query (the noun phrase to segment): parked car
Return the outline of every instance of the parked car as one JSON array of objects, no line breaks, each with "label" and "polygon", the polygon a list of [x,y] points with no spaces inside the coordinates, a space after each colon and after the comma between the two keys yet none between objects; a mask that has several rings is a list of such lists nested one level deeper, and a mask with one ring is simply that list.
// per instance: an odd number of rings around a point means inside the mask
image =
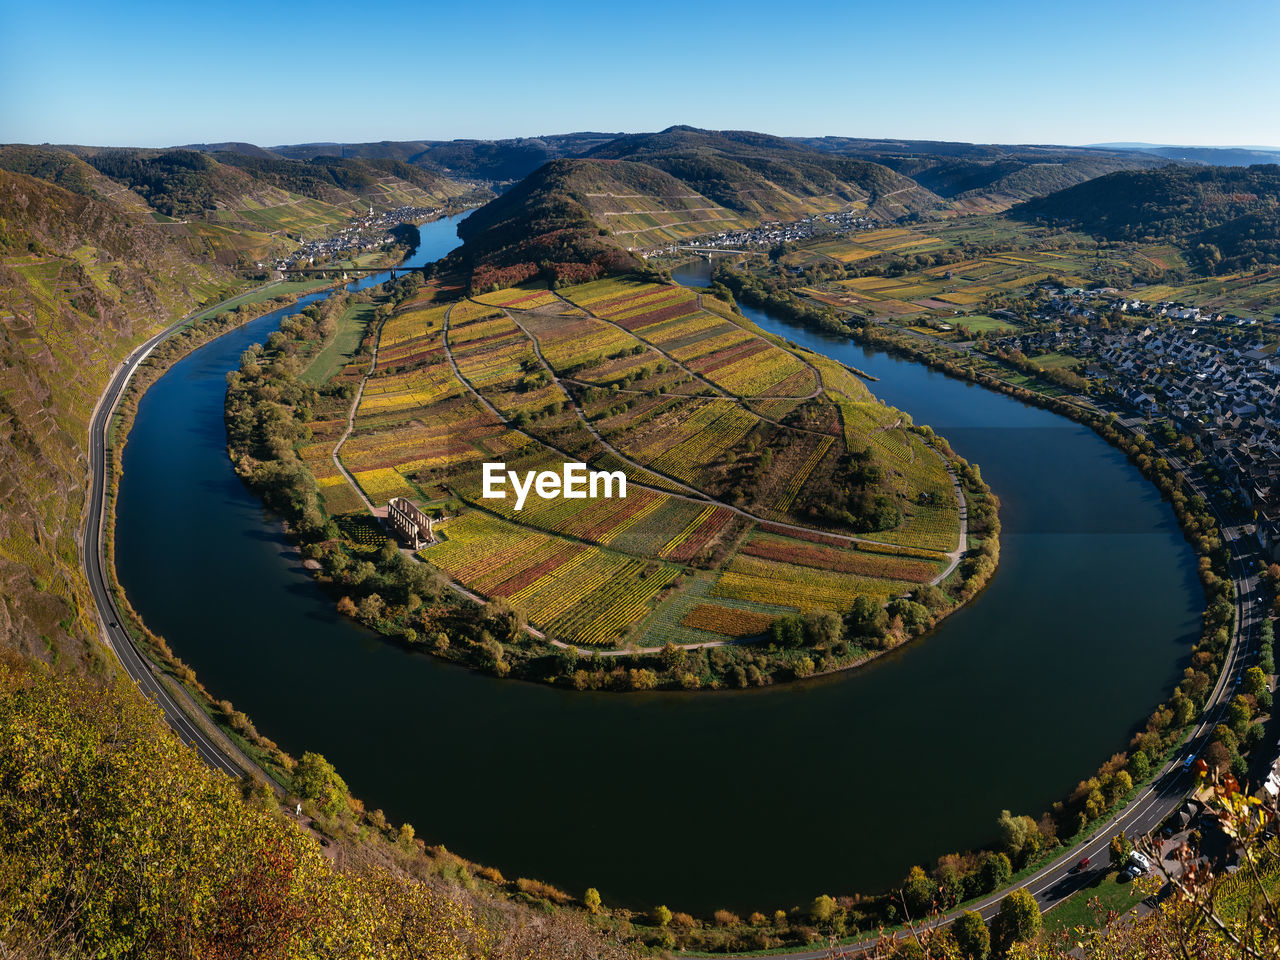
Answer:
[{"label": "parked car", "polygon": [[1136,850],[1131,852],[1126,862],[1126,866],[1122,874],[1124,878],[1132,880],[1151,871],[1152,867],[1151,861],[1143,854]]}]

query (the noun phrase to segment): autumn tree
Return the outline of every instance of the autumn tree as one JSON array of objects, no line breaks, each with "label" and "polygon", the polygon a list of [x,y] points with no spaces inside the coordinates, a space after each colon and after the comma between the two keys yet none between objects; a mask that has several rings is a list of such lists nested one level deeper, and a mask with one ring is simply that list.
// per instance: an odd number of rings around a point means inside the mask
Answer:
[{"label": "autumn tree", "polygon": [[999,912],[993,924],[993,928],[1000,950],[1006,950],[1015,943],[1029,941],[1039,933],[1042,923],[1041,912],[1034,896],[1024,888],[1019,888],[1006,895],[1001,902]]},{"label": "autumn tree", "polygon": [[954,923],[953,932],[962,960],[986,960],[989,955],[991,942],[990,933],[980,914],[975,911],[965,911]]}]

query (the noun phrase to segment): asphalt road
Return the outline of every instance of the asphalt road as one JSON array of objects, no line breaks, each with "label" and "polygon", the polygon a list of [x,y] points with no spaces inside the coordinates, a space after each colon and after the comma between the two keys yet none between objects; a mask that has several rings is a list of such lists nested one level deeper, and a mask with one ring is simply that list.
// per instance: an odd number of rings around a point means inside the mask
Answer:
[{"label": "asphalt road", "polygon": [[[1197,782],[1183,767],[1184,760],[1198,756],[1233,696],[1256,645],[1256,634],[1264,613],[1259,574],[1249,568],[1252,559],[1242,553],[1238,530],[1219,514],[1218,518],[1230,555],[1230,572],[1236,589],[1237,621],[1224,667],[1200,722],[1183,748],[1139,795],[1084,842],[1067,851],[1037,873],[964,909],[978,911],[988,920],[998,912],[1000,900],[1013,888],[1028,888],[1044,912],[1092,881],[1094,873],[1108,868],[1110,838],[1123,829],[1131,838],[1147,833],[1180,806]],[[140,690],[162,708],[167,724],[210,765],[239,780],[247,772],[238,760],[216,743],[191,719],[156,676],[149,661],[137,649],[127,632],[108,586],[101,544],[106,485],[105,454],[109,422],[130,378],[156,345],[185,323],[185,319],[165,329],[134,350],[113,375],[92,416],[90,427],[91,489],[87,507],[83,545],[84,567],[102,623],[103,637]],[[772,955],[791,960],[824,960],[833,954],[826,948]],[[1166,452],[1167,460],[1187,478],[1188,485],[1212,504],[1212,500],[1176,457]],[[874,940],[842,947],[843,953],[852,957],[874,945]],[[945,925],[960,915],[957,911],[934,920],[929,926]],[[1075,865],[1086,856],[1091,862],[1087,871],[1078,871]],[[1142,422],[1132,417],[1121,422],[1130,429]]]},{"label": "asphalt road", "polygon": [[[1033,893],[1043,913],[1089,884],[1110,866],[1110,839],[1122,830],[1132,839],[1149,833],[1181,806],[1198,783],[1196,775],[1184,767],[1184,763],[1199,756],[1240,685],[1245,669],[1256,654],[1258,633],[1265,611],[1261,572],[1256,560],[1242,549],[1239,526],[1222,515],[1200,480],[1194,478],[1187,465],[1168,449],[1160,449],[1167,461],[1186,479],[1188,486],[1208,502],[1218,521],[1229,555],[1229,571],[1236,591],[1236,622],[1224,667],[1204,709],[1201,720],[1181,749],[1158,773],[1142,792],[1084,841],[1066,851],[1048,865],[1014,885],[924,924],[928,928],[948,925],[964,911],[977,910],[987,921],[995,916],[1004,897],[1014,889],[1025,888]],[[876,945],[874,939],[842,946],[834,952],[826,947],[770,955],[781,960],[827,960],[834,956],[854,957]],[[1121,414],[1121,425],[1130,430],[1145,426],[1141,418]],[[1083,871],[1076,867],[1087,856],[1090,865]]]},{"label": "asphalt road", "polygon": [[187,322],[185,318],[156,335],[134,350],[114,373],[91,417],[89,443],[91,483],[86,512],[82,551],[85,572],[97,607],[104,639],[128,674],[145,696],[157,703],[163,711],[166,722],[183,741],[195,747],[202,760],[211,767],[221,770],[238,780],[247,773],[239,761],[209,737],[188,715],[154,673],[151,663],[137,649],[124,627],[122,618],[109,588],[102,548],[102,530],[105,513],[106,478],[105,459],[107,432],[116,407],[130,378],[156,345]]}]

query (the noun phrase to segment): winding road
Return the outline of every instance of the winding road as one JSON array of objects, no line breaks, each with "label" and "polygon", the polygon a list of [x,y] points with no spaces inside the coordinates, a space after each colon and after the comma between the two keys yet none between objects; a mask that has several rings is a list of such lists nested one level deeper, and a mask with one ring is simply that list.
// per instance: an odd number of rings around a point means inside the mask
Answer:
[{"label": "winding road", "polygon": [[[1243,551],[1240,532],[1213,507],[1229,551],[1229,568],[1236,595],[1236,621],[1224,666],[1199,723],[1186,743],[1139,795],[1083,842],[1061,853],[1057,859],[1031,876],[964,909],[977,911],[990,920],[1008,891],[1020,887],[1031,890],[1043,910],[1051,908],[1090,882],[1109,863],[1109,839],[1122,828],[1131,837],[1149,832],[1181,805],[1197,781],[1184,768],[1184,761],[1197,757],[1207,744],[1214,726],[1221,718],[1256,647],[1256,635],[1265,610],[1259,575],[1250,570],[1252,559]],[[100,619],[103,638],[143,694],[160,705],[167,723],[182,740],[191,745],[206,764],[238,779],[255,769],[252,763],[218,735],[209,733],[188,714],[199,711],[192,702],[180,703],[131,640],[110,589],[102,543],[102,531],[106,515],[107,439],[113,414],[130,379],[157,344],[190,321],[186,317],[158,333],[133,350],[113,374],[91,416],[89,437],[90,489],[82,537],[83,564]],[[1187,485],[1212,505],[1204,487],[1175,455],[1169,452],[1166,459],[1181,472]],[[834,955],[828,948],[773,954],[793,960],[820,960]],[[842,946],[835,955],[855,956],[874,945],[874,940]],[[961,914],[958,910],[931,921],[928,926],[946,925]],[[1091,860],[1091,872],[1077,873],[1074,865],[1085,855]],[[1137,420],[1120,420],[1130,431],[1141,425]]]},{"label": "winding road", "polygon": [[149,660],[139,652],[127,631],[111,590],[102,545],[102,532],[106,515],[106,461],[107,439],[111,421],[129,380],[157,345],[192,319],[185,317],[136,347],[115,371],[91,416],[89,437],[90,491],[87,501],[82,536],[82,554],[85,573],[98,611],[103,639],[141,692],[160,707],[168,724],[182,741],[194,747],[204,762],[238,780],[254,769],[252,763],[221,737],[208,733],[191,716],[198,708],[194,703],[182,704],[156,674]]},{"label": "winding road", "polygon": [[[1209,743],[1214,727],[1221,722],[1257,646],[1257,635],[1265,614],[1265,594],[1260,574],[1251,570],[1254,560],[1242,546],[1243,537],[1238,525],[1225,518],[1202,484],[1175,453],[1162,447],[1161,452],[1193,492],[1201,496],[1213,511],[1228,550],[1229,571],[1235,592],[1236,618],[1225,663],[1198,723],[1184,744],[1132,801],[1101,825],[1087,839],[1062,852],[1054,861],[1014,885],[924,923],[923,928],[945,927],[966,911],[978,911],[987,922],[994,918],[1004,897],[1014,889],[1025,888],[1033,894],[1042,912],[1047,911],[1091,883],[1110,866],[1110,839],[1122,830],[1132,839],[1148,834],[1183,804],[1199,782],[1187,762],[1198,757]],[[877,945],[875,938],[835,948],[807,949],[770,954],[780,960],[829,960],[839,957],[856,957]],[[1131,433],[1143,426],[1141,419],[1118,411],[1120,425]],[[1091,865],[1081,872],[1076,865],[1087,856]]]}]

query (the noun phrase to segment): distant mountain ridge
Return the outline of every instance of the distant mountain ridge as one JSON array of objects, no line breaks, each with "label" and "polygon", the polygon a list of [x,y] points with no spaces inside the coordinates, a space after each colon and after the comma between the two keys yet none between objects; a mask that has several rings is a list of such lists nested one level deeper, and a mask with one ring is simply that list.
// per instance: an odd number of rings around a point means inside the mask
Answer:
[{"label": "distant mountain ridge", "polygon": [[844,210],[863,211],[886,222],[916,216],[994,212],[1125,170],[1151,170],[1170,162],[1148,151],[1032,144],[1010,145],[835,137],[787,138],[751,131],[718,131],[678,125],[650,133],[581,132],[501,140],[387,141],[355,144],[317,143],[262,147],[233,140],[164,149],[81,147],[0,147],[0,167],[38,176],[86,195],[111,198],[193,234],[189,242],[221,244],[241,264],[263,259],[282,243],[322,231],[367,207],[438,206],[465,195],[474,199],[490,188],[512,194],[469,219],[463,230],[465,245],[452,259],[489,280],[541,273],[552,279],[636,263],[634,254],[705,233]]},{"label": "distant mountain ridge", "polygon": [[[679,149],[681,137],[692,133],[722,137],[719,153],[738,154],[753,147],[777,150],[807,150],[886,166],[942,198],[954,200],[961,209],[1002,209],[1019,200],[1046,193],[1116,170],[1157,165],[1161,161],[1142,151],[1095,147],[973,144],[956,142],[850,138],[833,136],[784,138],[745,131],[708,131],[677,125],[660,132],[632,134],[588,132],[499,140],[411,141],[346,144],[319,143],[268,147],[271,153],[301,159],[329,156],[397,159],[453,176],[466,176],[498,182],[520,180],[551,159],[587,156],[640,159],[657,144],[668,155]],[[702,184],[710,197],[711,184]]]},{"label": "distant mountain ridge", "polygon": [[1052,192],[1118,170],[1157,166],[1163,162],[1140,152],[1051,145],[1006,145],[924,141],[903,141],[821,137],[802,140],[816,149],[868,159],[895,170],[962,208],[999,209],[1018,201]]},{"label": "distant mountain ridge", "polygon": [[[265,147],[233,141],[174,147],[215,157],[229,154],[257,159],[265,167],[274,157],[317,164],[373,162],[395,162],[450,180],[481,181],[500,189],[522,179],[552,160],[583,157],[640,160],[671,173],[717,203],[764,218],[793,219],[806,213],[806,199],[825,193],[837,200],[865,199],[859,194],[896,197],[898,216],[933,207],[940,198],[959,212],[992,212],[1117,170],[1150,168],[1165,162],[1153,145],[1132,149],[1113,146],[1008,145],[919,140],[853,138],[836,136],[784,138],[750,131],[713,131],[678,125],[657,132],[632,134],[591,131],[502,139],[416,140],[355,143],[316,142]],[[920,193],[901,182],[888,189],[878,188],[891,182],[883,172],[851,166],[856,163],[873,164],[913,181]],[[78,152],[97,152],[104,148],[71,147]],[[1203,160],[1188,155],[1190,162],[1229,162]]]},{"label": "distant mountain ridge", "polygon": [[599,145],[615,138],[620,134],[584,132],[533,138],[516,138],[492,141],[468,139],[448,141],[388,141],[354,144],[307,144],[272,147],[269,152],[284,157],[307,160],[323,157],[371,159],[395,159],[449,175],[500,182],[520,180],[548,161],[568,156],[578,156]]},{"label": "distant mountain ridge", "polygon": [[711,131],[677,125],[657,133],[622,136],[589,152],[587,157],[640,161],[663,170],[725,207],[759,220],[793,220],[811,213],[832,211],[851,203],[865,203],[868,209],[879,205],[883,214],[891,218],[936,207],[939,198],[915,182],[879,164],[822,153],[793,140],[747,131]]},{"label": "distant mountain ridge", "polygon": [[1139,143],[1121,144],[1100,144],[1096,147],[1121,149],[1144,153],[1176,161],[1229,166],[1247,166],[1259,164],[1280,163],[1280,147],[1250,146],[1214,146],[1170,145]]}]

